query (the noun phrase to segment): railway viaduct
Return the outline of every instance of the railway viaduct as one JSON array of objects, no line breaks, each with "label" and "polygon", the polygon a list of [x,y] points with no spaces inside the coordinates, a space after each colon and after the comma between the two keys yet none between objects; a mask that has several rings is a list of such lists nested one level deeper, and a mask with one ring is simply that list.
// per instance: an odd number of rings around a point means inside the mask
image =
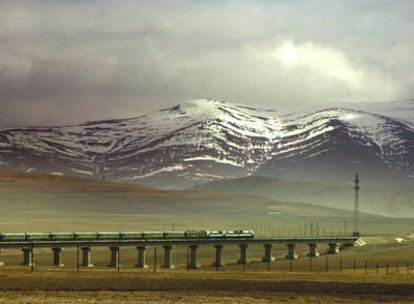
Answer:
[{"label": "railway viaduct", "polygon": [[164,258],[162,267],[168,269],[175,269],[172,252],[176,246],[188,246],[190,252],[189,259],[189,268],[196,269],[201,267],[197,260],[197,252],[200,245],[210,245],[215,247],[215,256],[213,264],[216,267],[221,267],[225,265],[223,255],[223,249],[225,245],[235,244],[239,245],[240,251],[240,255],[237,262],[240,264],[245,264],[249,263],[248,254],[248,249],[250,245],[257,244],[262,244],[264,248],[263,262],[271,262],[275,260],[272,254],[272,248],[276,245],[285,245],[287,249],[286,259],[294,259],[298,258],[295,249],[298,244],[308,244],[309,248],[308,256],[314,257],[319,256],[318,247],[319,244],[328,244],[327,254],[337,254],[342,246],[353,246],[358,237],[355,236],[351,237],[306,237],[302,238],[258,237],[250,239],[213,238],[197,239],[156,239],[134,240],[79,240],[57,241],[4,241],[0,242],[0,249],[17,248],[21,248],[23,256],[22,264],[29,266],[33,264],[33,253],[35,248],[52,248],[53,260],[53,266],[63,266],[62,253],[64,247],[75,247],[82,252],[82,258],[80,265],[84,267],[93,267],[91,259],[91,248],[104,246],[110,248],[110,256],[109,267],[119,267],[119,253],[121,247],[132,246],[137,247],[137,262],[136,267],[141,268],[147,268],[146,259],[146,251],[149,246],[161,246],[164,250]]}]

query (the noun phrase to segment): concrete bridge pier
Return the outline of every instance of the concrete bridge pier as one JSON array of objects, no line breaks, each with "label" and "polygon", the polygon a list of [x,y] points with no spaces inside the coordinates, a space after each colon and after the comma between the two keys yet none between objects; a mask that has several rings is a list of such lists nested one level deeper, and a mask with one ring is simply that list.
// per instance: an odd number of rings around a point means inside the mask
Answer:
[{"label": "concrete bridge pier", "polygon": [[28,247],[24,247],[26,248],[22,248],[23,256],[23,260],[22,265],[29,266],[34,266],[34,264],[32,260],[32,248]]},{"label": "concrete bridge pier", "polygon": [[82,265],[83,267],[87,267],[91,268],[95,266],[91,263],[91,248],[89,247],[81,247],[82,253]]},{"label": "concrete bridge pier", "polygon": [[223,245],[219,244],[215,245],[214,244],[215,250],[215,261],[213,262],[213,266],[216,267],[221,267],[225,266],[223,255]]},{"label": "concrete bridge pier", "polygon": [[240,249],[240,259],[238,260],[238,264],[248,264],[249,262],[247,255],[248,244],[241,244],[239,245]]},{"label": "concrete bridge pier", "polygon": [[265,254],[262,260],[264,262],[270,262],[275,261],[275,257],[272,256],[272,252],[273,244],[263,244],[263,245],[265,249]]},{"label": "concrete bridge pier", "polygon": [[53,249],[52,247],[53,255],[53,266],[63,267],[65,265],[62,262],[62,256],[63,248],[59,247],[54,247]]},{"label": "concrete bridge pier", "polygon": [[288,250],[288,252],[286,256],[284,257],[287,259],[297,259],[298,257],[298,256],[295,251],[296,247],[296,244],[294,243],[289,243],[287,244]]},{"label": "concrete bridge pier", "polygon": [[329,254],[334,254],[339,253],[340,250],[339,249],[338,243],[328,243],[328,247],[327,252]]},{"label": "concrete bridge pier", "polygon": [[148,265],[146,263],[146,252],[147,246],[137,246],[138,254],[137,264],[136,266],[137,268],[141,268],[143,269],[148,268]]},{"label": "concrete bridge pier", "polygon": [[109,248],[111,252],[111,256],[109,265],[107,266],[110,267],[120,267],[119,262],[119,247],[115,246]]},{"label": "concrete bridge pier", "polygon": [[309,245],[309,251],[307,255],[307,256],[312,257],[318,257],[320,255],[317,249],[318,248],[318,244],[316,243],[311,243],[307,244]]},{"label": "concrete bridge pier", "polygon": [[197,263],[197,250],[199,246],[197,245],[191,245],[189,246],[190,250],[190,261],[189,268],[192,269],[197,269],[201,268],[201,264]]},{"label": "concrete bridge pier", "polygon": [[163,245],[164,251],[164,262],[162,266],[162,268],[169,269],[175,269],[175,265],[173,263],[173,258],[172,251],[174,247],[175,246],[169,245],[165,245],[164,247]]}]

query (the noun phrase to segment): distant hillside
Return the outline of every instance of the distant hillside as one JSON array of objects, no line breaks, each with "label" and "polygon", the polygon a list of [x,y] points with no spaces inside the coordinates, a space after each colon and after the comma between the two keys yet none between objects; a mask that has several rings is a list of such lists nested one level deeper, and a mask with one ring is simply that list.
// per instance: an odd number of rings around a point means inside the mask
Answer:
[{"label": "distant hillside", "polygon": [[[288,180],[263,177],[250,176],[250,177],[217,181],[212,182],[192,188],[192,190],[216,192],[222,192],[260,196],[276,200],[307,203],[342,209],[352,210],[354,199],[353,185],[339,185]],[[362,184],[360,194],[360,204],[361,210],[366,212],[391,216],[414,216],[414,188],[409,186],[391,187],[366,187]]]},{"label": "distant hillside", "polygon": [[201,216],[216,215],[231,216],[243,214],[253,216],[276,212],[285,217],[331,216],[338,217],[350,216],[349,212],[333,208],[321,207],[308,204],[299,204],[279,201],[261,196],[197,191],[168,191],[134,185],[78,178],[10,172],[0,172],[0,210],[7,210],[11,211],[20,208],[57,210],[61,212],[70,211],[105,212],[109,213],[120,212],[136,212],[148,214],[180,215],[189,214]]}]

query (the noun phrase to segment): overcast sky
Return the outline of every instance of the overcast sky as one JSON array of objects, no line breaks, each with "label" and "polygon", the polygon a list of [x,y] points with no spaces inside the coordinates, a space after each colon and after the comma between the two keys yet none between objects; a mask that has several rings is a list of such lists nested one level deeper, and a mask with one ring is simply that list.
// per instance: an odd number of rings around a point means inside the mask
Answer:
[{"label": "overcast sky", "polygon": [[344,101],[381,101],[414,98],[414,1],[349,1],[290,1],[154,1],[54,0],[22,1],[0,1],[0,126],[38,124],[65,124],[104,118],[127,117],[169,106],[194,98],[211,98],[260,107],[278,107],[288,103],[328,103],[334,105]]}]

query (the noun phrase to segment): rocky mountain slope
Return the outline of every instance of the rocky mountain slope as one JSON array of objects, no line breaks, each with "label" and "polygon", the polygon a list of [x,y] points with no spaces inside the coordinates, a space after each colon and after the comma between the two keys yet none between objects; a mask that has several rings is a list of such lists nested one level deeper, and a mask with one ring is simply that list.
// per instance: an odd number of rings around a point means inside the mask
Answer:
[{"label": "rocky mountain slope", "polygon": [[68,175],[128,182],[165,188],[184,188],[215,180],[256,175],[320,181],[339,182],[351,181],[355,172],[359,172],[366,183],[379,184],[412,183],[414,172],[414,129],[408,118],[403,119],[370,113],[366,111],[342,108],[328,108],[310,113],[290,114],[279,111],[254,109],[213,100],[194,100],[181,105],[129,119],[97,121],[73,126],[11,128],[0,130],[0,169]]}]

